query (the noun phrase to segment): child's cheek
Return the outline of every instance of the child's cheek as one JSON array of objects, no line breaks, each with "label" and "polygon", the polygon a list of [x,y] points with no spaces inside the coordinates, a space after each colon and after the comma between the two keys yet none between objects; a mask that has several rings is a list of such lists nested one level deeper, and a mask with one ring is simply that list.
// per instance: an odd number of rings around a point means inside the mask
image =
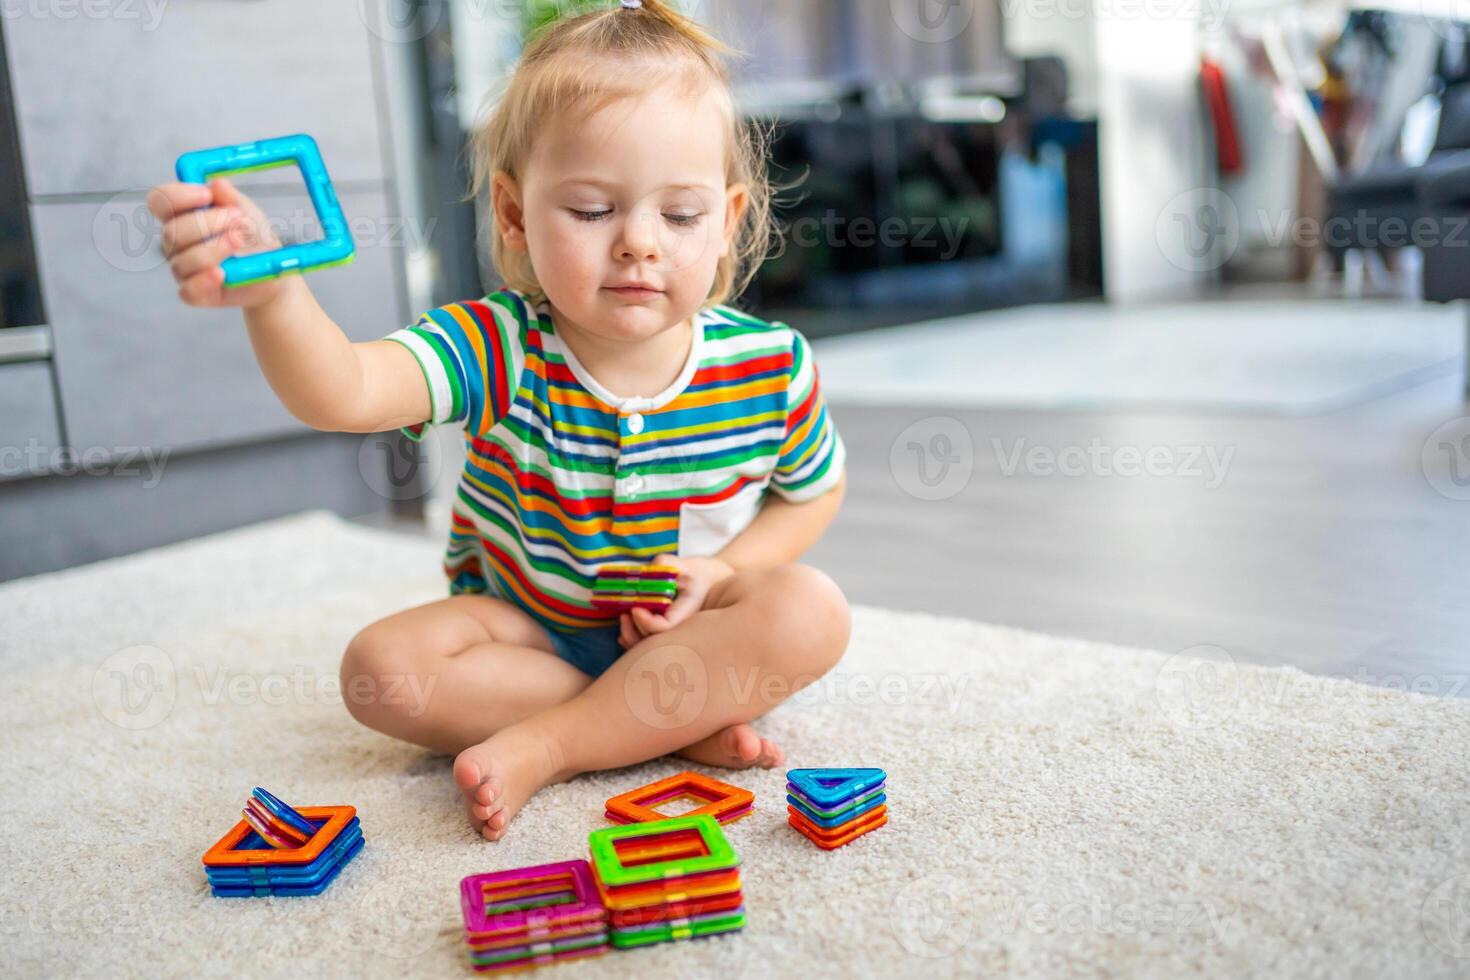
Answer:
[{"label": "child's cheek", "polygon": [[601,234],[589,227],[585,230],[553,225],[551,233],[542,244],[542,254],[533,256],[533,262],[538,263],[538,277],[541,269],[564,284],[581,287],[591,284],[599,285],[600,261],[607,251],[608,247]]}]

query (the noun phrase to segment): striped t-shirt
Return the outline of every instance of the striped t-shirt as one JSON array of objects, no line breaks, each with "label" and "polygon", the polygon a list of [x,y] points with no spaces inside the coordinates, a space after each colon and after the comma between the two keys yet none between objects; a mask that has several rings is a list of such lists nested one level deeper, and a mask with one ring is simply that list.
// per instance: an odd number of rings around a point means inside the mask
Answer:
[{"label": "striped t-shirt", "polygon": [[547,628],[564,631],[615,624],[617,616],[594,608],[589,600],[598,569],[604,563],[650,560],[660,554],[713,556],[754,519],[768,490],[797,503],[820,496],[839,482],[846,450],[820,394],[816,369],[806,338],[783,322],[767,322],[723,304],[694,314],[691,352],[680,376],[654,397],[620,398],[593,378],[556,334],[548,302],[505,287],[482,300],[441,306],[387,337],[410,349],[423,370],[431,394],[432,418],[402,431],[419,439],[426,424],[453,424],[464,428],[467,459],[454,499],[445,565],[450,593],[486,593],[514,602]]}]

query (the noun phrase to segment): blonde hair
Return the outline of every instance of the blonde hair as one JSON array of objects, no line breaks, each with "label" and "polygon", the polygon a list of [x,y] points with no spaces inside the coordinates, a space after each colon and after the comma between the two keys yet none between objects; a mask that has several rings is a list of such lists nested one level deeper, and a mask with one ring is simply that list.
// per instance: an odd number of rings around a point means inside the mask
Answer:
[{"label": "blonde hair", "polygon": [[[468,198],[482,198],[491,260],[507,286],[537,298],[545,295],[525,252],[508,248],[494,219],[490,190],[495,173],[502,170],[519,182],[536,133],[556,113],[569,110],[588,116],[620,99],[636,96],[674,79],[682,80],[691,96],[712,89],[723,94],[730,120],[726,165],[726,184],[744,183],[748,189],[748,203],[727,255],[721,257],[705,308],[731,302],[745,290],[774,245],[771,210],[772,190],[766,167],[771,132],[754,121],[743,120],[735,108],[729,77],[719,56],[740,54],[662,0],[643,0],[640,9],[617,6],[555,21],[533,36],[501,92],[488,103],[485,117],[471,140],[472,184]],[[644,70],[608,69],[608,60],[636,60]]]}]

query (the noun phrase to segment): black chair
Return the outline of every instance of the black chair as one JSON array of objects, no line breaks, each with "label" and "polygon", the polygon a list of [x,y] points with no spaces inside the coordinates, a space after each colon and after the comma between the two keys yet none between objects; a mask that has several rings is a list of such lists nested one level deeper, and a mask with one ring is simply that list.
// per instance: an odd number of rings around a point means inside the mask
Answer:
[{"label": "black chair", "polygon": [[[1388,163],[1337,181],[1328,188],[1323,239],[1324,248],[1340,269],[1344,254],[1355,249],[1382,252],[1411,245],[1421,249],[1424,300],[1441,303],[1470,299],[1470,42],[1448,39],[1441,49],[1437,74],[1441,84],[1441,112],[1433,148],[1423,165]],[[1470,324],[1467,320],[1466,391],[1470,395]]]},{"label": "black chair", "polygon": [[[1419,243],[1423,253],[1424,298],[1438,303],[1470,298],[1470,80],[1454,87],[1451,96],[1457,103],[1451,125],[1457,128],[1457,136],[1467,149],[1435,154],[1415,174],[1416,205],[1433,233],[1427,241]],[[1447,128],[1442,116],[1441,131]]]},{"label": "black chair", "polygon": [[[1470,299],[1470,148],[1470,78],[1447,87],[1443,99],[1440,132],[1446,144],[1462,147],[1458,150],[1434,154],[1419,170],[1415,182],[1416,202],[1432,234],[1428,240],[1418,243],[1422,253],[1423,296],[1425,300],[1443,303]],[[1465,374],[1465,393],[1470,398],[1470,318],[1467,319]]]},{"label": "black chair", "polygon": [[1461,66],[1463,43],[1446,41],[1441,47],[1436,75],[1441,87],[1441,113],[1433,147],[1424,165],[1410,165],[1396,160],[1372,165],[1365,172],[1341,177],[1328,186],[1323,239],[1326,250],[1337,260],[1349,250],[1387,251],[1418,243],[1409,239],[1416,220],[1427,216],[1419,197],[1419,182],[1424,173],[1470,149],[1470,80]]}]

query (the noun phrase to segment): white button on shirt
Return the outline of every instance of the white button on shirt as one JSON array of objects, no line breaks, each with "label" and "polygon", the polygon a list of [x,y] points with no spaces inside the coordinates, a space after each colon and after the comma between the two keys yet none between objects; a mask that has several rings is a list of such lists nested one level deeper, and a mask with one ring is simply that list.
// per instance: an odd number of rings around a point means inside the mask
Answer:
[{"label": "white button on shirt", "polygon": [[636,435],[641,433],[644,428],[644,419],[642,415],[636,412],[631,414],[627,418],[627,425],[630,433]]}]

